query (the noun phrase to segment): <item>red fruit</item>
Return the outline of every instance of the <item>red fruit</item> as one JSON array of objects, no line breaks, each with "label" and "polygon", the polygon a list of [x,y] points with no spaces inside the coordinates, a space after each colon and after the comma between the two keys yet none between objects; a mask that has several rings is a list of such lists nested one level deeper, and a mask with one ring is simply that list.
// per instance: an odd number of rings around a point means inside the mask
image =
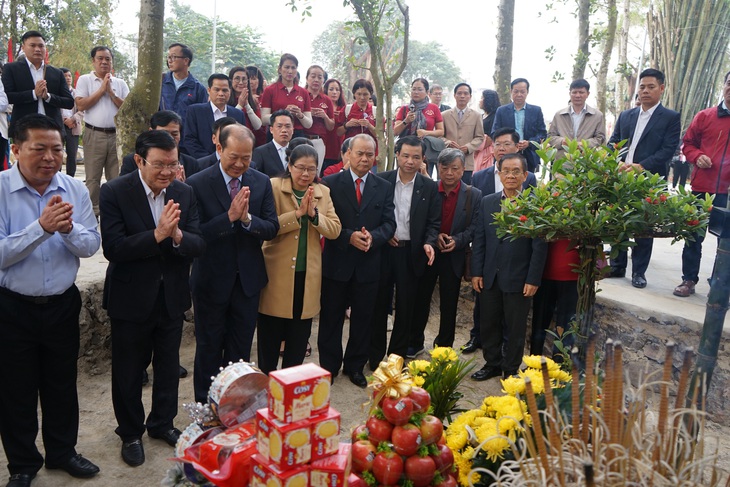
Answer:
[{"label": "red fruit", "polygon": [[690,226],[695,226],[699,224],[699,220],[695,219],[689,221],[686,223]]},{"label": "red fruit", "polygon": [[351,438],[353,443],[357,442],[359,440],[369,436],[368,428],[364,425],[359,425],[353,430]]},{"label": "red fruit", "polygon": [[437,417],[430,415],[426,415],[421,422],[420,431],[423,442],[426,446],[437,442],[441,438],[444,433],[443,424]]},{"label": "red fruit", "polygon": [[444,475],[451,470],[454,463],[454,457],[453,453],[449,447],[445,445],[438,445],[438,449],[439,451],[438,455],[433,455],[432,457],[436,465],[437,470]]},{"label": "red fruit", "polygon": [[[444,476],[442,482],[438,484],[437,484],[433,487],[457,487],[457,483],[455,478],[451,475],[450,474]],[[353,484],[348,484],[351,485]]]},{"label": "red fruit", "polygon": [[446,445],[446,439],[445,432],[439,440],[438,439],[437,446]]},{"label": "red fruit", "polygon": [[412,401],[408,397],[402,398],[391,398],[390,397],[383,399],[382,410],[383,414],[388,421],[394,425],[402,425],[408,422],[413,412],[414,407]]},{"label": "red fruit", "polygon": [[426,487],[432,482],[436,469],[434,459],[428,456],[423,457],[415,456],[410,456],[405,463],[405,469],[406,477],[413,482],[414,487]]},{"label": "red fruit", "polygon": [[399,455],[392,451],[387,452],[383,451],[378,453],[373,461],[372,472],[378,482],[385,486],[396,485],[404,471],[404,465],[403,461]]},{"label": "red fruit", "polygon": [[661,197],[659,198],[661,202],[666,202],[667,200],[667,196],[663,194],[659,196]]},{"label": "red fruit", "polygon": [[559,192],[555,192],[551,195],[554,197],[558,197],[560,194]]},{"label": "red fruit", "polygon": [[376,455],[376,448],[370,441],[360,440],[353,443],[351,448],[352,466],[354,472],[359,473],[371,469]]},{"label": "red fruit", "polygon": [[522,222],[526,222],[528,219],[529,218],[525,215],[521,215],[519,218],[520,221]]},{"label": "red fruit", "polygon": [[391,434],[394,426],[386,420],[377,418],[372,416],[367,419],[366,426],[369,433],[369,440],[377,446],[381,442],[390,442]]},{"label": "red fruit", "polygon": [[652,198],[650,197],[646,197],[645,200],[649,203],[651,204],[652,202]]},{"label": "red fruit", "polygon": [[420,387],[412,387],[410,394],[407,397],[413,402],[414,412],[426,412],[430,405],[430,394],[424,389]]},{"label": "red fruit", "polygon": [[408,423],[402,426],[396,426],[393,430],[391,437],[393,448],[397,454],[408,457],[415,454],[422,442],[421,430],[416,426],[410,423]]}]

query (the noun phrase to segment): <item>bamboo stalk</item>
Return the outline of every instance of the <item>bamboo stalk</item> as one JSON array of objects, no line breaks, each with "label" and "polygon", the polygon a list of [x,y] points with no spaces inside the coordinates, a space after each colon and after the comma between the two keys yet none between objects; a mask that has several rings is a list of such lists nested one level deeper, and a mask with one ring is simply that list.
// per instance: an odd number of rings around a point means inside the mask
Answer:
[{"label": "bamboo stalk", "polygon": [[545,444],[545,438],[543,432],[534,392],[532,386],[530,377],[525,377],[525,383],[528,409],[532,418],[533,429],[535,434],[540,461],[544,470],[545,477],[547,476],[549,471],[548,459]]},{"label": "bamboo stalk", "polygon": [[552,455],[557,456],[559,461],[560,467],[558,470],[560,485],[565,485],[564,469],[561,440],[558,434],[559,427],[557,419],[560,415],[560,411],[555,402],[546,359],[543,355],[541,358],[541,367],[546,405],[546,426],[548,429],[548,436]]},{"label": "bamboo stalk", "polygon": [[614,390],[615,394],[613,407],[616,421],[617,433],[615,442],[620,444],[623,443],[623,436],[624,430],[623,426],[624,422],[624,397],[623,388],[624,384],[623,373],[623,350],[621,341],[616,341],[614,347]]},{"label": "bamboo stalk", "polygon": [[[579,352],[576,346],[571,350],[572,368],[572,382],[571,386],[572,398],[572,420],[571,437],[577,440],[580,435],[580,391]],[[584,400],[587,399],[584,392]]]},{"label": "bamboo stalk", "polygon": [[669,384],[671,380],[672,366],[672,359],[675,346],[674,342],[670,341],[666,345],[665,361],[663,366],[662,381],[660,387],[660,394],[659,415],[657,428],[658,430],[658,438],[653,458],[656,468],[659,469],[659,464],[660,460],[664,460],[664,453],[666,437],[667,420],[669,399]]},{"label": "bamboo stalk", "polygon": [[587,445],[589,438],[589,428],[590,408],[595,407],[596,395],[594,390],[595,376],[595,335],[591,335],[588,340],[586,356],[586,371],[584,393],[584,400],[582,430],[582,441]]}]

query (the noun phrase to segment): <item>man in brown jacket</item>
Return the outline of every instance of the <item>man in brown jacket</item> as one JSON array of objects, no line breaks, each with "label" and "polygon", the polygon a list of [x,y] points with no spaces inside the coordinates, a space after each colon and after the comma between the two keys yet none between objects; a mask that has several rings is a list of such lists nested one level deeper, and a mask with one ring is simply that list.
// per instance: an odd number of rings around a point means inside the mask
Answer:
[{"label": "man in brown jacket", "polygon": [[589,95],[590,85],[585,79],[576,79],[569,86],[570,102],[568,106],[558,111],[555,115],[548,130],[549,144],[558,150],[556,159],[562,158],[565,152],[562,146],[567,145],[569,140],[587,141],[589,147],[596,147],[604,144],[606,140],[605,119],[603,113],[596,109],[587,105],[586,101]]},{"label": "man in brown jacket", "polygon": [[466,83],[458,83],[453,90],[457,106],[443,113],[444,128],[445,132],[443,139],[447,148],[453,148],[461,150],[464,154],[465,170],[461,179],[470,184],[474,166],[474,153],[480,146],[484,138],[483,126],[481,116],[478,112],[468,107],[472,94],[472,88]]}]

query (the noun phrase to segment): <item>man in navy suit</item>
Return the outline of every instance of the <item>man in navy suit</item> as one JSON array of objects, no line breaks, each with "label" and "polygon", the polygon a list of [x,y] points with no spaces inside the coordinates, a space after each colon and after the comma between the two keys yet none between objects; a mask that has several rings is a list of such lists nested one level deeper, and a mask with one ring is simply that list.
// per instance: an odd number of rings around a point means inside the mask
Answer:
[{"label": "man in navy suit", "polygon": [[[624,162],[621,171],[645,171],[665,177],[668,165],[679,145],[681,128],[680,114],[661,105],[660,99],[665,87],[663,73],[655,69],[646,69],[640,74],[639,95],[640,106],[625,111],[620,114],[608,144],[613,145],[623,140],[627,140],[622,151],[621,158]],[[653,238],[636,238],[636,245],[632,251],[632,286],[643,289],[647,285],[645,273],[650,261],[653,244]],[[625,277],[627,262],[627,251],[621,251],[616,259],[612,260],[610,277]]]},{"label": "man in navy suit", "polygon": [[[395,234],[394,191],[391,183],[370,173],[375,157],[375,143],[373,138],[366,134],[358,134],[352,138],[347,155],[351,168],[329,176],[322,181],[330,188],[330,194],[337,214],[342,224],[342,231],[336,240],[325,240],[322,267],[322,285],[318,345],[321,366],[330,372],[334,378],[341,368],[354,384],[364,388],[368,384],[362,371],[369,355],[372,320],[380,278],[382,249]],[[342,336],[345,312],[347,306],[351,307],[349,338],[343,359]]]},{"label": "man in navy suit", "polygon": [[208,156],[217,149],[212,140],[213,126],[215,121],[227,116],[234,118],[240,124],[245,124],[245,116],[242,111],[228,104],[231,89],[229,79],[225,74],[215,73],[208,78],[208,86],[209,102],[190,105],[187,110],[185,122],[185,131],[183,141],[181,145],[188,153],[197,159]]},{"label": "man in navy suit", "polygon": [[258,171],[262,172],[270,177],[277,177],[282,175],[287,171],[286,150],[294,132],[294,117],[292,113],[284,109],[280,109],[271,114],[271,123],[270,128],[273,140],[255,149],[253,156],[253,162],[254,166]]},{"label": "man in navy suit", "polygon": [[540,143],[547,137],[547,132],[542,111],[539,106],[526,104],[526,99],[529,92],[529,82],[524,78],[517,78],[511,82],[511,93],[512,103],[499,107],[496,112],[492,132],[493,141],[498,130],[504,127],[514,128],[519,134],[519,141],[516,148],[525,156],[528,163],[528,171],[535,172],[539,166],[540,160],[535,147],[532,142]]},{"label": "man in navy suit", "polygon": [[[150,437],[161,439],[174,447],[180,434],[173,422],[178,410],[178,375],[179,351],[184,313],[191,306],[189,282],[191,260],[203,252],[206,244],[200,235],[195,197],[191,188],[175,179],[179,167],[177,142],[165,131],[153,130],[142,133],[137,139],[134,158],[139,170],[109,182],[101,187],[100,202],[102,243],[105,256],[109,261],[104,288],[103,305],[112,321],[112,400],[118,425],[116,432],[122,439],[122,459],[131,466],[141,465],[145,459],[141,438],[146,429]],[[152,358],[155,373],[150,414],[145,421],[142,399],[142,385],[143,371]]]},{"label": "man in navy suit", "polygon": [[50,117],[63,127],[61,108],[74,109],[74,100],[63,74],[59,69],[45,64],[46,48],[45,40],[40,32],[34,31],[27,31],[21,38],[21,46],[26,58],[4,65],[2,71],[2,83],[9,103],[13,105],[12,119],[17,120],[30,113],[41,113]]},{"label": "man in navy suit", "polygon": [[218,147],[221,158],[220,163],[210,167],[189,178],[187,182],[194,190],[197,197],[202,234],[207,243],[207,252],[194,261],[191,279],[192,294],[195,312],[196,349],[194,379],[195,401],[205,402],[211,382],[210,378],[218,373],[219,368],[230,361],[249,360],[257,317],[260,291],[268,282],[261,245],[264,240],[271,240],[277,235],[279,224],[270,179],[250,166],[255,140],[254,134],[245,126],[233,125],[221,130]]}]

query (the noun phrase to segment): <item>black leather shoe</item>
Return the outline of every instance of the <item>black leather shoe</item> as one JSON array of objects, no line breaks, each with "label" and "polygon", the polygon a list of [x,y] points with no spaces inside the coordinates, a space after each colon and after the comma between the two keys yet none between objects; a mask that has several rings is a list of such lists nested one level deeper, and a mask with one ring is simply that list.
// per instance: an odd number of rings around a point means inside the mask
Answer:
[{"label": "black leather shoe", "polygon": [[610,272],[608,273],[607,277],[612,278],[624,278],[626,274],[626,268],[612,267]]},{"label": "black leather shoe", "polygon": [[647,282],[644,276],[643,276],[639,274],[634,274],[632,278],[632,286],[638,288],[644,288],[647,286]]},{"label": "black leather shoe", "polygon": [[503,379],[507,379],[513,376],[518,377],[519,377],[518,372],[518,371],[514,370],[516,371],[507,371],[503,372],[502,377]]},{"label": "black leather shoe", "polygon": [[180,365],[179,366],[179,378],[181,379],[187,377],[188,373],[187,369]]},{"label": "black leather shoe", "polygon": [[123,443],[121,451],[121,455],[125,463],[133,467],[141,465],[145,462],[145,455],[141,439],[137,439],[130,442]]},{"label": "black leather shoe", "polygon": [[182,432],[176,428],[171,429],[161,433],[156,433],[148,432],[148,434],[151,438],[158,439],[165,441],[169,446],[175,447],[179,438]]},{"label": "black leather shoe", "polygon": [[467,343],[462,347],[462,353],[469,354],[474,353],[476,350],[481,348],[481,344],[473,337],[471,337]]},{"label": "black leather shoe", "polygon": [[8,483],[6,487],[30,487],[32,481],[36,474],[13,474],[10,478]]},{"label": "black leather shoe", "polygon": [[73,477],[80,478],[90,478],[96,475],[100,471],[99,467],[94,464],[90,461],[79,454],[73,456],[63,464],[57,465],[52,465],[46,464],[46,469],[58,469],[66,472]]},{"label": "black leather shoe", "polygon": [[487,380],[494,377],[498,377],[502,375],[502,372],[500,368],[486,365],[485,366],[470,376],[472,379],[478,381],[482,381]]},{"label": "black leather shoe", "polygon": [[359,387],[363,388],[367,388],[367,382],[366,378],[362,372],[348,372],[344,374],[347,375],[352,383]]}]

